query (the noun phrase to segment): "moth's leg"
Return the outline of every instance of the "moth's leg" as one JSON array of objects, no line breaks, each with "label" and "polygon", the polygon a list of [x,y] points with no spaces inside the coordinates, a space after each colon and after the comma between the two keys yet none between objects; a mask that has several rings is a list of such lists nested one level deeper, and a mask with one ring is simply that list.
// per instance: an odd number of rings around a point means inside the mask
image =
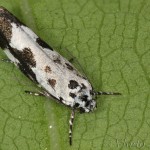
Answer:
[{"label": "moth's leg", "polygon": [[115,92],[107,92],[99,91],[97,92],[92,92],[93,95],[121,95],[121,93]]},{"label": "moth's leg", "polygon": [[70,119],[69,122],[69,142],[71,146],[72,144],[72,133],[73,125],[75,114],[75,110],[73,109],[71,113]]},{"label": "moth's leg", "polygon": [[9,63],[15,63],[9,59],[5,58],[7,59],[1,59],[1,61]]},{"label": "moth's leg", "polygon": [[25,91],[25,93],[36,96],[42,96],[46,97],[48,95],[44,92],[37,92],[29,91]]}]

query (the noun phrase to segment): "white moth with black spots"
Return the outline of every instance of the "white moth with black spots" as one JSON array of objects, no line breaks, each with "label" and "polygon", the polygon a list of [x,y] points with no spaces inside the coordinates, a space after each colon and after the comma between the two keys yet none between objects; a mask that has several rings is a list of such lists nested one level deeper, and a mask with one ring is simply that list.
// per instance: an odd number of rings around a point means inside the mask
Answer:
[{"label": "white moth with black spots", "polygon": [[72,64],[58,53],[52,49],[49,45],[39,38],[34,32],[21,22],[13,15],[7,10],[3,7],[0,7],[0,46],[4,51],[12,63],[13,63],[30,79],[35,82],[42,87],[43,91],[38,93],[34,92],[26,91],[26,93],[42,96],[45,96],[49,98],[53,97],[55,99],[59,102],[63,103],[65,105],[70,107],[72,111],[69,123],[70,125],[69,133],[70,145],[72,144],[72,128],[75,114],[75,110],[79,110],[82,113],[86,112],[90,112],[96,109],[96,102],[93,98],[97,95],[120,95],[120,93],[104,92],[95,92],[86,77],[82,76]]}]

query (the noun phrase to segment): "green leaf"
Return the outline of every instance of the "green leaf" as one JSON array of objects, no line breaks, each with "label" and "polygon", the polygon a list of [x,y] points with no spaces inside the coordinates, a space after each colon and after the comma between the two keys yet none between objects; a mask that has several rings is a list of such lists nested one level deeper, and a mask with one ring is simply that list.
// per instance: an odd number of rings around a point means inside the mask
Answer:
[{"label": "green leaf", "polygon": [[[37,86],[25,77],[14,65],[3,62],[0,63],[0,150],[64,150],[68,149],[81,150],[114,150],[119,149],[123,150],[134,149],[141,149],[148,150],[150,147],[150,136],[149,132],[150,128],[150,102],[150,68],[150,2],[147,0],[134,0],[130,1],[118,0],[94,0],[90,1],[84,0],[37,0],[24,1],[14,0],[1,0],[1,5],[5,7],[9,10],[34,31],[43,39],[63,55],[67,53],[64,49],[69,50],[78,60],[85,71],[87,76],[90,80],[95,90],[121,92],[123,96],[102,96],[97,98],[97,103],[98,107],[95,112],[87,114],[82,114],[76,113],[76,116],[73,131],[73,146],[69,147],[68,136],[68,131],[69,127],[68,122],[71,110],[63,106],[50,99],[31,96],[24,93],[24,90],[30,90],[34,91],[38,90]],[[0,52],[0,58],[6,58],[2,50]]]}]

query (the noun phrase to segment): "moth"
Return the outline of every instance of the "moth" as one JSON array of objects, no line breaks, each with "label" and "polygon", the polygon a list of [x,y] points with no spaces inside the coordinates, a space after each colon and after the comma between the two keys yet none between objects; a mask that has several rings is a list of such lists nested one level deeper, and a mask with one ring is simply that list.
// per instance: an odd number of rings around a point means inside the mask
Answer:
[{"label": "moth", "polygon": [[49,98],[53,98],[57,101],[71,108],[71,114],[69,122],[69,141],[72,146],[72,132],[75,113],[76,110],[82,113],[88,113],[94,111],[96,108],[96,102],[95,100],[97,95],[120,95],[120,93],[106,92],[98,91],[94,91],[93,87],[86,77],[79,73],[79,71],[66,59],[57,52],[50,46],[40,38],[29,28],[20,21],[12,14],[8,10],[3,7],[0,7],[0,46],[6,54],[11,62],[15,64],[27,77],[38,85],[42,88],[41,92],[24,91],[27,93],[35,95],[44,96]]}]

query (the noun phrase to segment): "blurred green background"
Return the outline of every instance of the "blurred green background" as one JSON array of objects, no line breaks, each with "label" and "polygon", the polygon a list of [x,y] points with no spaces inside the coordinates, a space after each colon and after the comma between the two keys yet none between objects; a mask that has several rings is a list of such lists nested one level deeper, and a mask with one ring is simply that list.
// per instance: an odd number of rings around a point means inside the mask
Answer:
[{"label": "blurred green background", "polygon": [[[70,109],[46,98],[30,96],[24,93],[24,90],[30,90],[34,91],[39,90],[36,85],[24,76],[13,64],[9,64],[1,61],[0,66],[0,150],[118,150],[133,150],[139,149],[150,150],[150,105],[149,101],[150,97],[150,22],[150,0],[55,0],[1,0],[0,5],[5,7],[27,25],[51,46],[65,56],[67,52],[66,49],[79,61],[87,76],[90,80],[95,90],[121,92],[123,96],[102,96],[97,98],[98,107],[95,112],[87,114],[82,114],[76,113],[76,115],[73,132],[73,146],[69,147],[68,136],[68,122],[70,115]],[[0,54],[0,59],[7,58],[1,49]]]}]

